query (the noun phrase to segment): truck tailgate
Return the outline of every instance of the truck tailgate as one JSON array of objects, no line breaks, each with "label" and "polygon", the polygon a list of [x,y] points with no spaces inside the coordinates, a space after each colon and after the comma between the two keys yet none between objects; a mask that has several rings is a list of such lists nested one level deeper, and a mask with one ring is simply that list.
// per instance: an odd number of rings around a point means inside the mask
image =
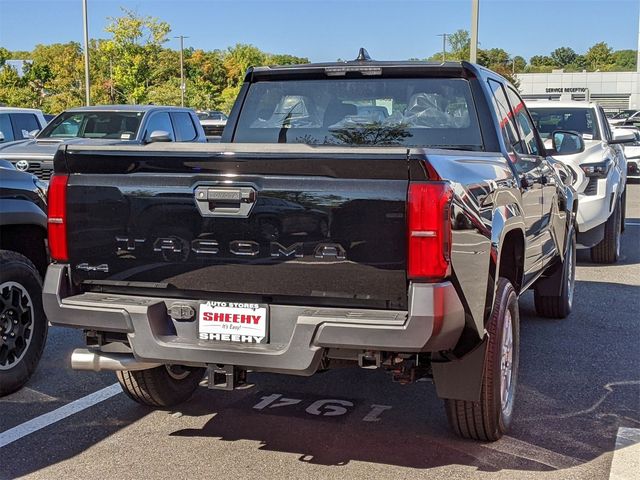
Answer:
[{"label": "truck tailgate", "polygon": [[56,172],[69,174],[67,194],[67,227],[72,281],[84,289],[116,290],[121,287],[144,289],[148,295],[155,289],[170,290],[178,296],[216,300],[237,299],[306,305],[363,306],[399,309],[407,306],[405,205],[408,185],[408,156],[405,148],[316,148],[303,145],[165,145],[138,147],[97,147],[71,146],[56,155]]}]

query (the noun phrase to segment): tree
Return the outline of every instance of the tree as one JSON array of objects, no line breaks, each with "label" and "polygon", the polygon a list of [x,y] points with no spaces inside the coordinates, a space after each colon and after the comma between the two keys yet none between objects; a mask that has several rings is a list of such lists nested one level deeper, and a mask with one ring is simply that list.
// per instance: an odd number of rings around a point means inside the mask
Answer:
[{"label": "tree", "polygon": [[227,87],[237,87],[242,83],[245,73],[250,66],[257,66],[266,64],[267,56],[255,46],[247,44],[237,44],[233,47],[229,47],[224,55],[223,63],[227,76]]},{"label": "tree", "polygon": [[521,56],[516,56],[512,58],[513,66],[513,70],[517,73],[519,73],[524,72],[527,65],[526,60]]},{"label": "tree", "polygon": [[30,107],[36,104],[37,100],[36,96],[33,90],[29,87],[25,78],[19,76],[18,72],[11,66],[6,65],[0,69],[0,104],[4,104],[17,107]]},{"label": "tree", "polygon": [[459,60],[468,60],[470,57],[470,48],[471,42],[470,35],[468,31],[463,29],[460,29],[448,36],[448,42],[451,49],[451,54],[454,59]]},{"label": "tree", "polygon": [[591,70],[596,70],[601,69],[614,63],[614,59],[612,53],[612,49],[604,42],[600,42],[595,44],[586,52],[585,57],[588,65]]},{"label": "tree", "polygon": [[266,60],[268,64],[273,65],[288,65],[305,64],[309,63],[309,59],[306,57],[299,57],[287,54],[275,54],[271,55],[268,55]]},{"label": "tree", "polygon": [[9,52],[6,48],[2,47],[0,47],[0,68],[3,67],[6,61],[7,60],[11,58],[11,52]]},{"label": "tree", "polygon": [[569,47],[560,47],[551,52],[551,58],[555,64],[561,67],[564,67],[574,62],[577,56],[575,51]]},{"label": "tree", "polygon": [[167,37],[171,30],[169,24],[151,16],[141,16],[130,10],[122,8],[124,15],[120,17],[111,18],[105,30],[112,34],[112,38],[101,44],[103,54],[111,60],[112,67],[113,83],[129,103],[139,103],[144,100],[152,73],[153,68],[156,64],[160,53],[162,44],[167,41]]},{"label": "tree", "polygon": [[637,51],[628,49],[629,50],[619,50],[612,53],[614,63],[617,70],[622,71],[636,71],[637,55]]},{"label": "tree", "polygon": [[[69,42],[63,44],[37,45],[31,54],[32,64],[28,71],[33,70],[33,75],[27,74],[27,80],[35,81],[33,85],[43,95],[32,105],[46,111],[58,112],[84,103],[84,70],[82,54],[82,50],[78,42]],[[41,88],[36,85],[42,83]]]},{"label": "tree", "polygon": [[529,62],[531,66],[540,67],[544,67],[548,66],[552,67],[557,65],[553,59],[549,56],[540,55],[536,55],[531,57]]},{"label": "tree", "polygon": [[506,66],[510,64],[510,57],[508,53],[504,50],[500,48],[493,48],[486,50],[480,49],[478,52],[478,63],[489,68],[492,68],[496,66]]}]

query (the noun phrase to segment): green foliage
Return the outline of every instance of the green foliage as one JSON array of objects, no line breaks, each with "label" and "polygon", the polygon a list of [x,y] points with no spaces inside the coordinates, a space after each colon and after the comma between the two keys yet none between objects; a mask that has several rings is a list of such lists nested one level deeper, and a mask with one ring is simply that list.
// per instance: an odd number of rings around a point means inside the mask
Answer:
[{"label": "green foliage", "polygon": [[514,69],[515,73],[519,73],[524,72],[526,67],[527,63],[524,57],[520,56],[514,56],[512,60],[514,63],[513,71]]},{"label": "green foliage", "polygon": [[614,62],[611,48],[604,42],[600,42],[595,44],[586,52],[585,57],[588,65],[591,70],[605,69]]},{"label": "green foliage", "polygon": [[569,47],[560,47],[551,52],[550,56],[556,66],[565,67],[568,65],[571,64],[576,60],[577,56],[575,51]]},{"label": "green foliage", "polygon": [[125,99],[127,103],[139,103],[144,100],[148,87],[148,81],[152,76],[155,65],[159,58],[163,43],[167,42],[167,37],[171,30],[169,24],[151,16],[141,16],[130,10],[122,8],[123,16],[111,18],[105,30],[112,34],[112,38],[100,44],[101,54],[109,59],[111,66],[111,76],[113,84],[119,95]]},{"label": "green foliage", "polygon": [[0,67],[4,66],[5,63],[7,59],[11,58],[11,52],[5,48],[4,47],[0,47]]},{"label": "green foliage", "polygon": [[637,62],[637,51],[628,49],[630,50],[620,50],[612,53],[614,63],[617,71],[635,71]]},{"label": "green foliage", "polygon": [[537,67],[558,67],[552,57],[543,55],[536,55],[531,57],[529,62],[532,66]]},{"label": "green foliage", "polygon": [[305,64],[309,63],[309,59],[306,57],[299,57],[287,54],[277,54],[273,55],[267,55],[267,63],[270,65],[290,65]]},{"label": "green foliage", "polygon": [[460,61],[463,60],[468,60],[470,55],[470,49],[471,41],[469,32],[465,30],[461,29],[448,36],[448,41],[451,51],[451,59]]}]

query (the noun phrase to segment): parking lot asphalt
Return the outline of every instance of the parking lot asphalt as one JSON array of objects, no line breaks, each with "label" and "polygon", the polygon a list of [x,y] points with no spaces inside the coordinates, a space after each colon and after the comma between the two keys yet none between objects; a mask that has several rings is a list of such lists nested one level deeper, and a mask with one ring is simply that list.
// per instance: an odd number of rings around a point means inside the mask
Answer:
[{"label": "parking lot asphalt", "polygon": [[72,349],[84,346],[79,332],[52,327],[40,367],[25,389],[0,400],[0,478],[165,478],[428,478],[569,479],[639,478],[633,463],[639,459],[640,406],[640,185],[628,186],[627,225],[622,244],[622,258],[617,265],[603,266],[590,263],[585,252],[579,252],[574,311],[565,321],[536,318],[530,291],[521,297],[521,362],[514,423],[507,437],[490,444],[459,440],[449,432],[442,404],[429,381],[404,386],[391,382],[386,373],[355,368],[333,370],[307,378],[250,373],[251,388],[227,392],[199,389],[190,401],[172,411],[155,411],[135,404],[114,387],[98,394],[108,398],[98,402],[93,394],[116,383],[113,373],[72,372],[68,363]]}]

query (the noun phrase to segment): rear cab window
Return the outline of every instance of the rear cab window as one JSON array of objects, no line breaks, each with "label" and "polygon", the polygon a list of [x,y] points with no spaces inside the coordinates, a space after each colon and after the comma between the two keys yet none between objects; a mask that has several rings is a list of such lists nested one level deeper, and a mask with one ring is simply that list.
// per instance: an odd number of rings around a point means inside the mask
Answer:
[{"label": "rear cab window", "polygon": [[363,146],[367,145],[448,148],[479,151],[484,149],[478,118],[469,83],[465,78],[342,78],[341,79],[261,81],[250,84],[234,133],[233,142],[244,143],[301,143],[313,145]]}]

